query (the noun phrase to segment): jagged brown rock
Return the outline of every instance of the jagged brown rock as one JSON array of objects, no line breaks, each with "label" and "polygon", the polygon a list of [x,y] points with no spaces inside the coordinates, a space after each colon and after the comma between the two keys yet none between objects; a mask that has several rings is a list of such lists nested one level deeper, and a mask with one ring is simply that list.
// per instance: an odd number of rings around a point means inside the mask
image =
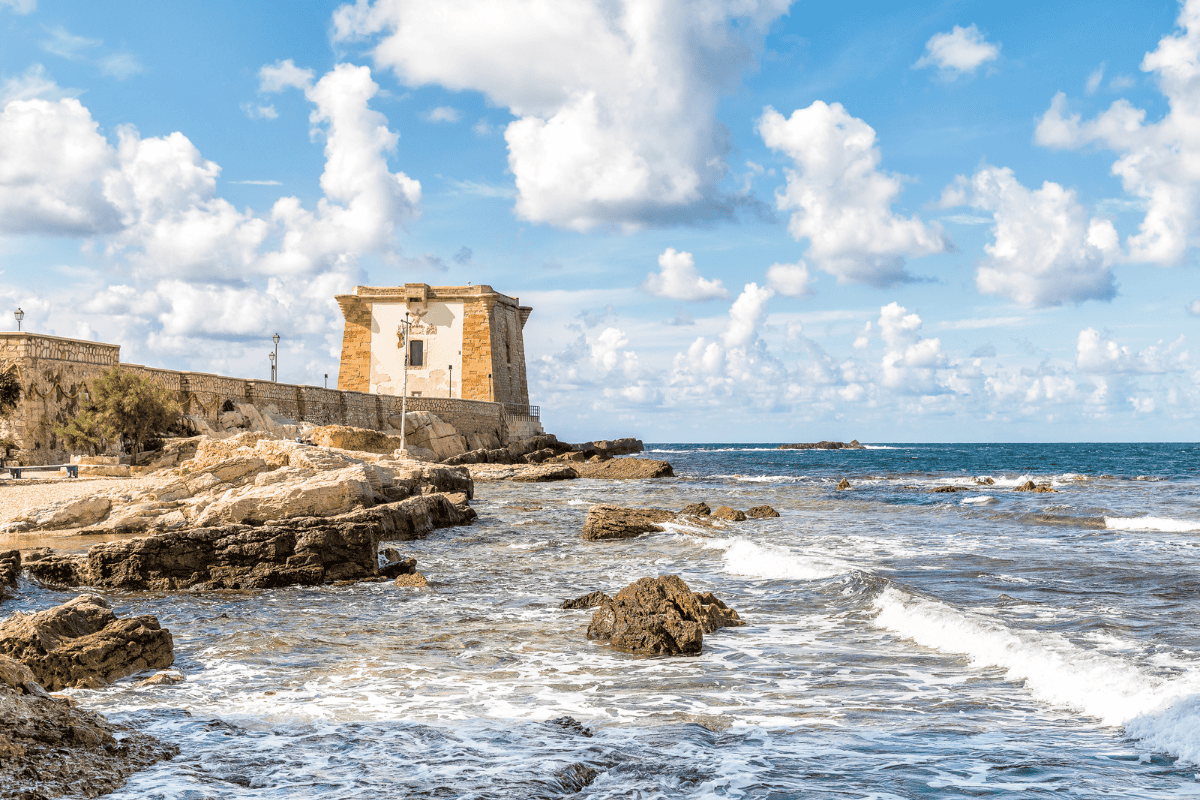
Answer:
[{"label": "jagged brown rock", "polygon": [[933,493],[953,493],[971,491],[968,487],[950,485],[933,488],[935,489],[929,490]]},{"label": "jagged brown rock", "polygon": [[740,510],[734,509],[728,506],[721,506],[711,513],[714,518],[738,522],[747,520],[746,514]]},{"label": "jagged brown rock", "polygon": [[637,458],[615,458],[596,462],[577,463],[574,468],[578,471],[579,476],[583,478],[612,479],[644,479],[668,477],[674,477],[673,467],[665,461]]},{"label": "jagged brown rock", "polygon": [[699,654],[702,649],[704,633],[710,633],[721,627],[744,625],[737,613],[709,593],[694,593],[678,576],[669,575],[656,578],[643,578],[622,589],[611,602],[603,603],[594,614],[587,632],[587,639],[608,641],[615,649],[637,654],[660,655]]},{"label": "jagged brown rock", "polygon": [[181,531],[95,545],[83,556],[46,555],[26,564],[31,576],[51,584],[139,590],[220,589],[270,588],[294,584],[311,585],[340,580],[358,580],[379,575],[378,542],[420,539],[436,528],[467,524],[475,518],[475,512],[465,505],[465,497],[435,493],[326,518],[305,518],[269,522],[261,526],[230,525]]},{"label": "jagged brown rock", "polygon": [[0,551],[0,602],[8,598],[16,587],[22,564],[21,556],[19,550]]},{"label": "jagged brown rock", "polygon": [[106,685],[120,678],[148,669],[160,669],[170,666],[174,660],[173,640],[169,631],[162,629],[154,616],[146,616],[118,619],[103,598],[92,595],[82,595],[62,605],[31,615],[16,613],[0,624],[0,654],[16,659],[31,670],[40,684],[53,691],[69,687],[93,688]]},{"label": "jagged brown rock", "polygon": [[836,489],[839,490],[845,490],[851,488],[849,482],[847,478],[844,478],[837,484]]},{"label": "jagged brown rock", "polygon": [[710,516],[712,512],[711,508],[704,502],[700,502],[686,505],[680,513],[692,516]]},{"label": "jagged brown rock", "polygon": [[768,505],[761,505],[750,508],[746,512],[746,517],[753,519],[778,518],[780,515],[774,508]]},{"label": "jagged brown rock", "polygon": [[605,454],[610,456],[629,455],[644,452],[643,441],[630,437],[613,440],[598,440],[571,446],[575,451],[584,453],[588,457],[598,454]]},{"label": "jagged brown rock", "polygon": [[585,522],[582,535],[585,540],[604,540],[632,538],[649,532],[661,532],[667,529],[660,523],[674,521],[677,515],[673,511],[651,508],[626,508],[602,504],[590,506]]},{"label": "jagged brown rock", "polygon": [[124,785],[128,776],[157,762],[178,755],[179,748],[125,726],[111,723],[102,716],[76,707],[67,697],[51,698],[29,669],[19,662],[6,656],[0,656],[0,797],[32,800],[68,795],[94,797],[112,792]]},{"label": "jagged brown rock", "polygon": [[1056,493],[1057,491],[1048,484],[1035,484],[1031,479],[1025,483],[1014,488],[1014,491],[1023,492],[1046,493]]},{"label": "jagged brown rock", "polygon": [[428,586],[428,580],[421,572],[414,572],[400,575],[394,580],[395,585],[401,587],[420,588]]},{"label": "jagged brown rock", "polygon": [[592,608],[599,606],[606,602],[611,602],[612,598],[600,591],[595,591],[586,595],[570,600],[564,601],[560,607],[565,610],[572,610]]}]

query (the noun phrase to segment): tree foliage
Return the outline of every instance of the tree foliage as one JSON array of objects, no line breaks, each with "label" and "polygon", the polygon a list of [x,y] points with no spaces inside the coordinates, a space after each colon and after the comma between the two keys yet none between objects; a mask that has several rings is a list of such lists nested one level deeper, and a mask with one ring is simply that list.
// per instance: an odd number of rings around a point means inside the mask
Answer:
[{"label": "tree foliage", "polygon": [[9,367],[0,373],[0,415],[6,415],[17,407],[20,399],[21,391],[19,378],[15,368]]},{"label": "tree foliage", "polygon": [[130,371],[114,367],[101,375],[93,384],[91,403],[83,408],[68,425],[56,427],[56,434],[72,449],[91,449],[96,453],[110,438],[119,438],[125,441],[133,454],[140,453],[145,442],[155,434],[166,430],[177,420],[181,412],[168,390]]}]

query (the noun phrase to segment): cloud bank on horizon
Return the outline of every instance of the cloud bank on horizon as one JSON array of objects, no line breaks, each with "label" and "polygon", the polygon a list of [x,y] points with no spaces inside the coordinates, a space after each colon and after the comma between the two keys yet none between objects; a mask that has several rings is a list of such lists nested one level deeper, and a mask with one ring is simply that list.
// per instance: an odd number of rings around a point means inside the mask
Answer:
[{"label": "cloud bank on horizon", "polygon": [[[29,0],[0,0],[0,22],[15,45],[0,57],[0,295],[42,332],[122,343],[124,360],[251,376],[263,371],[258,351],[275,331],[285,332],[288,381],[316,383],[336,374],[342,320],[332,297],[359,283],[488,283],[536,308],[526,331],[532,394],[548,413],[548,427],[568,437],[631,433],[656,440],[1196,438],[1200,370],[1187,351],[1200,304],[1192,263],[1200,217],[1200,0],[1185,1],[1152,42],[1115,41],[1040,64],[1037,27],[1068,37],[1071,17],[1025,21],[979,4],[929,8],[929,26],[897,25],[891,5],[877,4],[875,27],[848,34],[836,9],[815,12],[782,0],[522,0],[518,2],[367,0],[333,6],[324,21],[295,17],[300,34],[238,43],[218,66],[188,62],[171,43],[120,25],[120,14],[60,14]],[[874,41],[875,67],[852,59]]]}]

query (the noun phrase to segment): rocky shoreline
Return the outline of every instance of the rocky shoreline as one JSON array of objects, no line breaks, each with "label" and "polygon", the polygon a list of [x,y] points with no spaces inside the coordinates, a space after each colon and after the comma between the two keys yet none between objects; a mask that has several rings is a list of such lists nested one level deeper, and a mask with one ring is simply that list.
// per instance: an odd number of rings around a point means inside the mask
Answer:
[{"label": "rocky shoreline", "polygon": [[[44,487],[49,501],[0,520],[0,532],[11,540],[25,535],[124,537],[91,545],[85,552],[63,552],[45,547],[0,552],[0,602],[17,593],[20,573],[48,588],[130,592],[240,590],[390,580],[400,589],[418,590],[429,584],[414,560],[389,544],[421,539],[436,529],[468,525],[477,517],[470,505],[476,482],[540,483],[567,480],[649,480],[675,477],[669,462],[633,457],[645,449],[636,438],[565,445],[551,435],[449,455],[435,465],[436,447],[399,449],[396,436],[332,425],[312,432],[309,442],[281,438],[275,431],[252,430],[225,437],[203,436],[172,442],[141,468],[139,478],[105,481],[99,491],[79,493],[77,484],[62,484],[66,497],[56,500],[51,486]],[[70,687],[95,688],[140,674],[145,685],[166,685],[187,679],[180,671],[164,671],[175,661],[172,635],[152,616],[117,618],[101,596],[86,594],[35,615],[13,614],[0,623],[0,720],[11,724],[0,728],[0,781],[23,797],[50,797],[68,793],[96,796],[119,787],[130,773],[177,753],[178,748],[111,723],[47,692]],[[632,653],[683,654],[698,652],[703,633],[716,629],[707,620],[725,613],[726,625],[737,625],[737,614],[717,601],[675,586],[668,578],[645,578],[659,588],[629,587],[600,605],[607,621],[594,621],[586,635]],[[34,742],[53,741],[72,751],[71,766],[50,767],[48,751]],[[682,609],[678,621],[644,604],[655,591]],[[431,445],[452,435],[433,419],[423,426]],[[88,769],[101,777],[93,785],[80,781]]]}]

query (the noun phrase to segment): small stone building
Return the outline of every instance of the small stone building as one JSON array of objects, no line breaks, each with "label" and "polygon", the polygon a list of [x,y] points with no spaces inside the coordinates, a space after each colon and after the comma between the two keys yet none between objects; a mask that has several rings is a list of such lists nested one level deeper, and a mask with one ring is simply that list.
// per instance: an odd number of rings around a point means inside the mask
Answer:
[{"label": "small stone building", "polygon": [[[515,410],[528,407],[529,400],[522,330],[532,309],[486,285],[433,287],[423,283],[409,283],[401,287],[355,287],[354,293],[335,297],[346,320],[337,389],[399,396],[405,391],[405,355],[408,351],[407,394],[411,397],[435,397],[497,402]],[[411,325],[407,343],[403,332],[406,314]]]}]

